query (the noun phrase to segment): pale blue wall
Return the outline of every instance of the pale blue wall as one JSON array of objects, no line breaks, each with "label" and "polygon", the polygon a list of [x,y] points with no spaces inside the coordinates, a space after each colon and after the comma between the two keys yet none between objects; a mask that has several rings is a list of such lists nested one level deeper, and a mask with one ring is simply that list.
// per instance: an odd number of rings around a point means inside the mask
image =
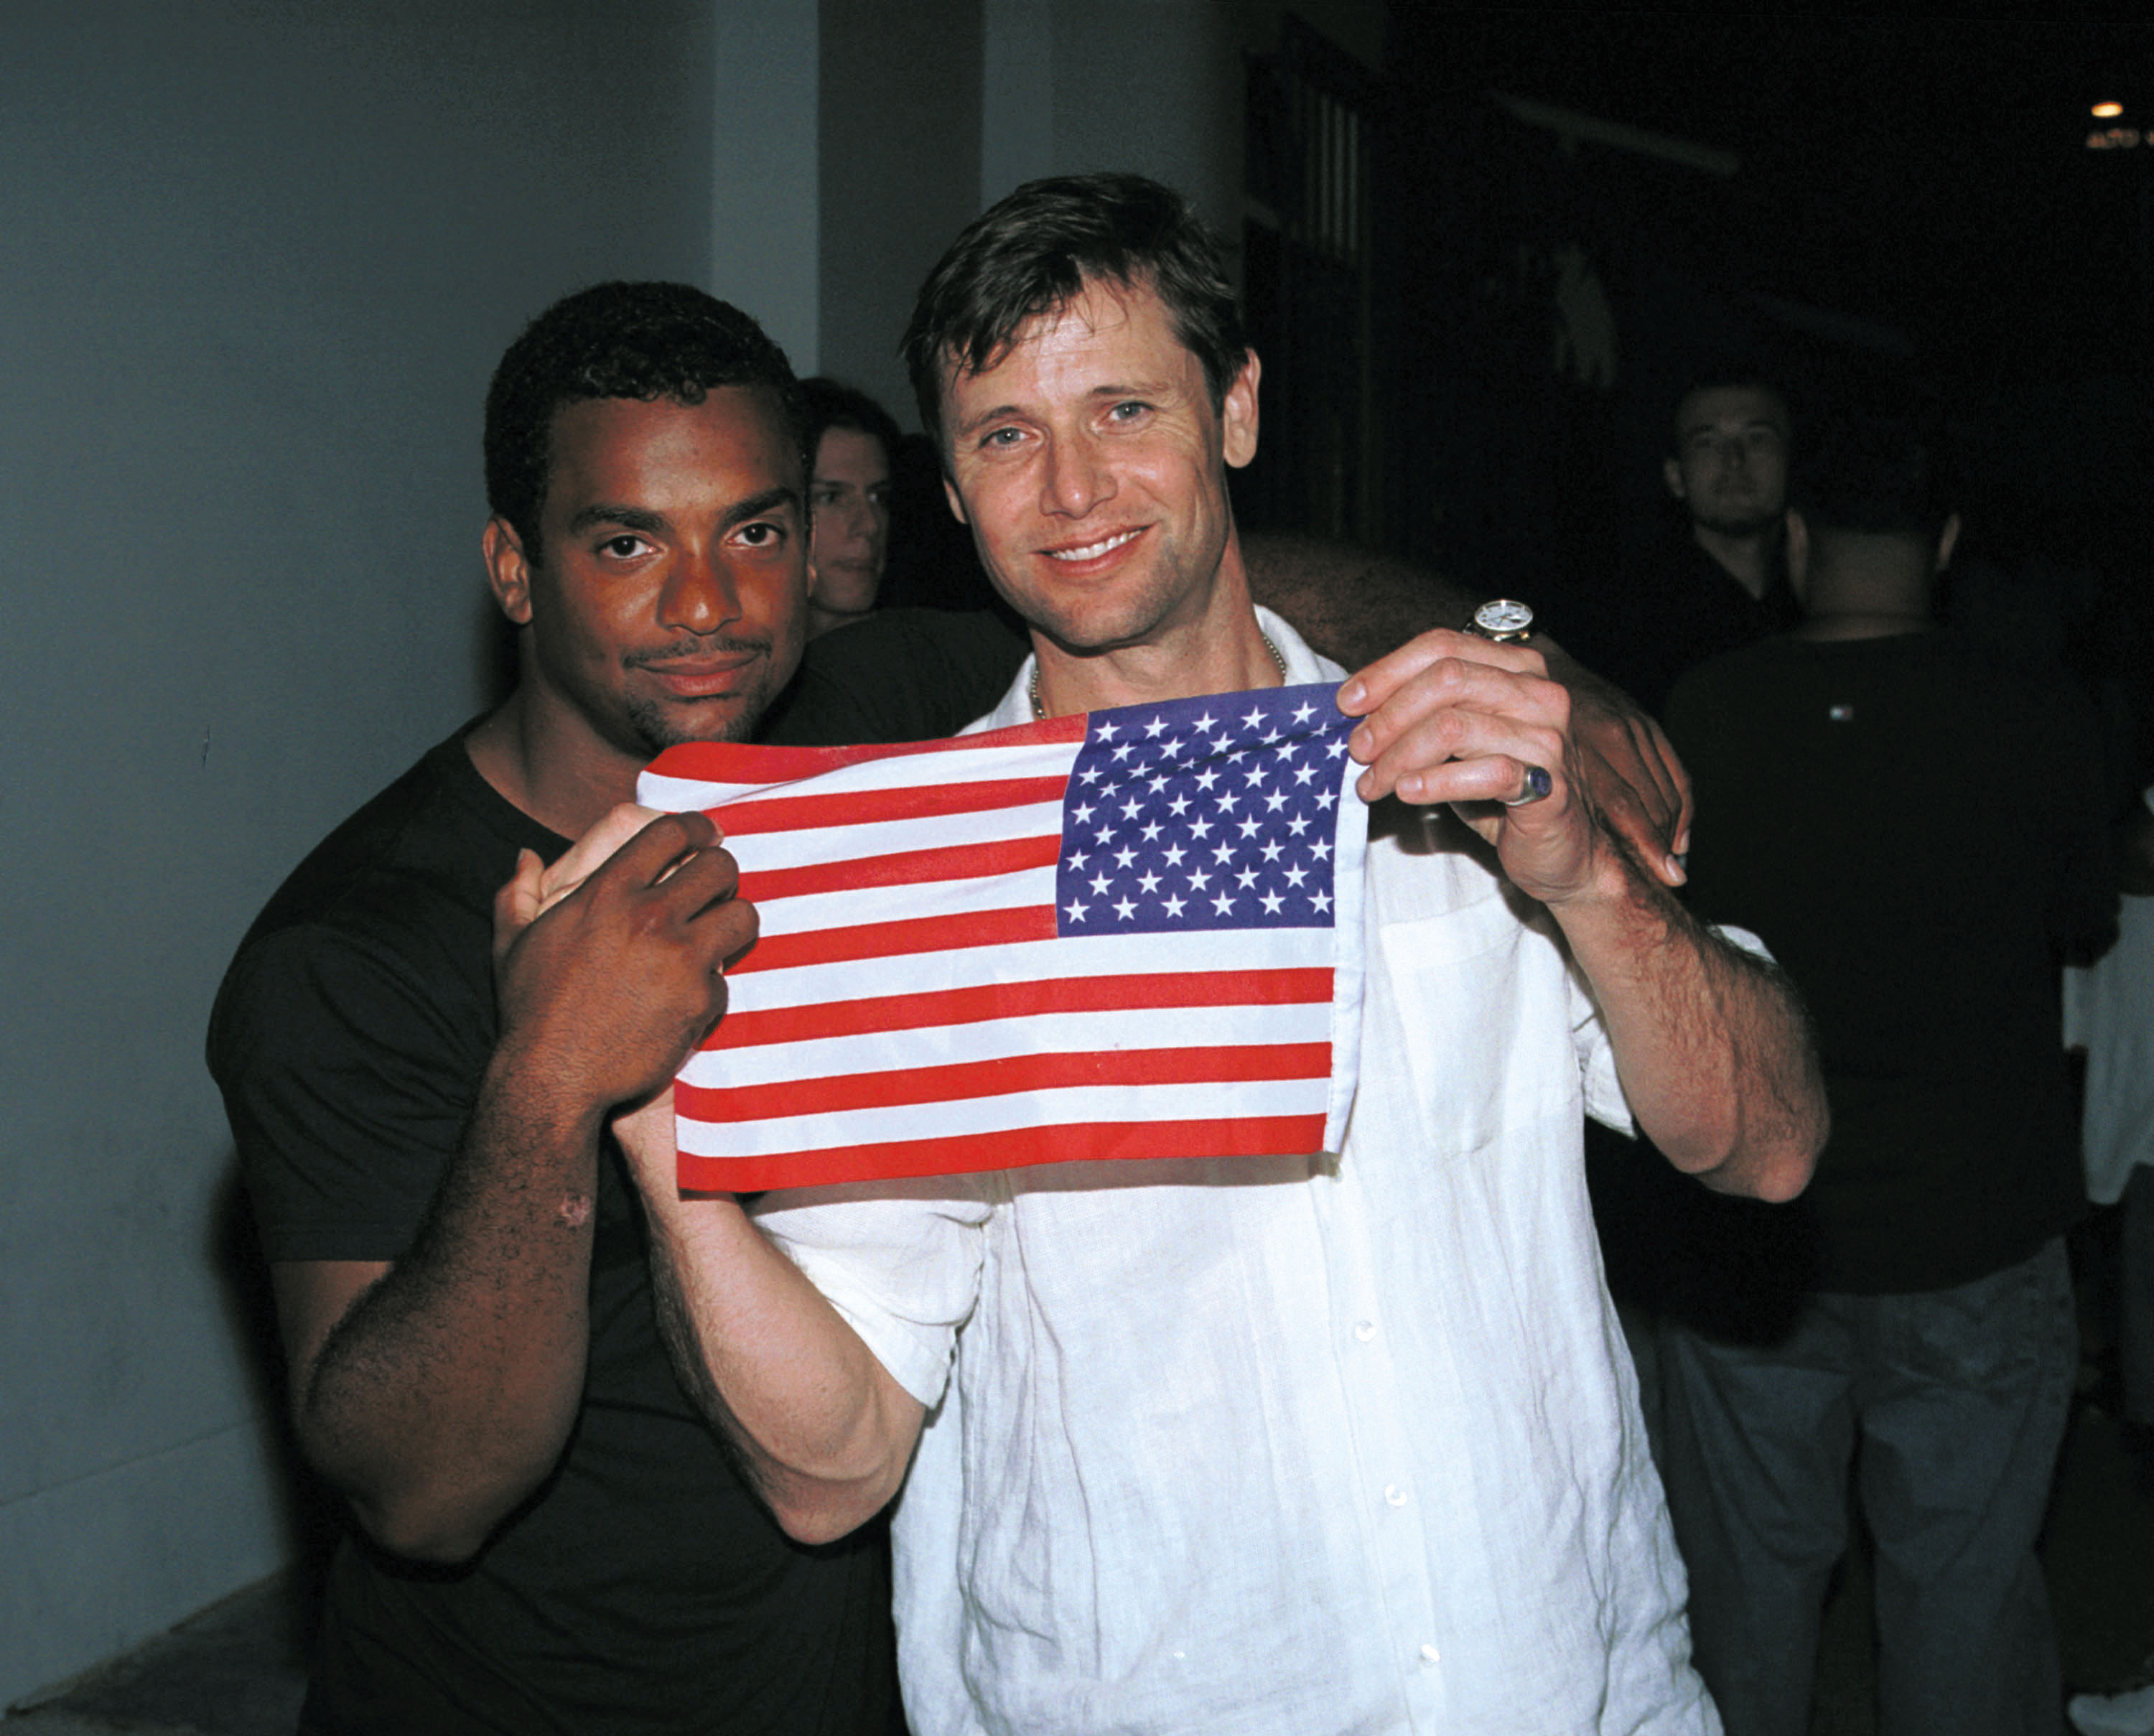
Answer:
[{"label": "pale blue wall", "polygon": [[708,0],[466,0],[266,5],[253,0],[13,0],[0,59],[0,1100],[9,1106],[0,1155],[0,1705],[74,1671],[277,1566],[286,1549],[250,1360],[210,1250],[231,1147],[200,1049],[211,993],[243,926],[307,846],[480,702],[480,403],[489,366],[525,318],[559,294],[602,275],[706,275],[712,146]]}]

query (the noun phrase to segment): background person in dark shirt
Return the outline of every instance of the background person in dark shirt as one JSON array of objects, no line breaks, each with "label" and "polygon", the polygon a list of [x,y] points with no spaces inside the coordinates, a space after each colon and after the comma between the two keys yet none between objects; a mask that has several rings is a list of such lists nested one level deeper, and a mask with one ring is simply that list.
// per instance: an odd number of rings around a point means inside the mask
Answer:
[{"label": "background person in dark shirt", "polygon": [[1741,923],[1761,935],[1811,1006],[1834,1125],[1808,1195],[1783,1213],[1723,1212],[1703,1202],[1688,1243],[1747,1304],[1665,1323],[1661,1340],[1667,1423],[1662,1468],[1690,1580],[1696,1658],[1733,1736],[1805,1733],[1826,1578],[1846,1543],[1846,1482],[1852,1461],[1876,1549],[1881,1730],[1976,1735],[2057,1730],[2061,1700],[2054,1633],[2034,1548],[2076,1367],[2065,1233],[2083,1205],[2058,1019],[2060,952],[2099,942],[2114,909],[2105,860],[2098,742],[2090,707],[1934,622],[1933,590],[1959,528],[1945,510],[1934,445],[1907,419],[1852,418],[1806,461],[1789,542],[1806,624],[1697,669],[1676,687],[1668,722],[1696,777],[1700,805],[1689,896],[1701,917]]},{"label": "background person in dark shirt", "polygon": [[1581,599],[1572,648],[1658,717],[1677,681],[1686,671],[1713,656],[1794,625],[1799,616],[1785,573],[1784,538],[1787,479],[1794,432],[1786,398],[1778,387],[1746,369],[1702,375],[1678,400],[1672,426],[1673,449],[1663,463],[1664,482],[1687,520],[1682,534],[1670,535],[1649,559],[1628,569],[1621,583]]},{"label": "background person in dark shirt", "polygon": [[865,617],[875,609],[890,553],[894,461],[901,437],[895,420],[866,393],[819,375],[801,383],[809,412],[810,462],[809,502],[812,523],[809,631],[811,637]]}]

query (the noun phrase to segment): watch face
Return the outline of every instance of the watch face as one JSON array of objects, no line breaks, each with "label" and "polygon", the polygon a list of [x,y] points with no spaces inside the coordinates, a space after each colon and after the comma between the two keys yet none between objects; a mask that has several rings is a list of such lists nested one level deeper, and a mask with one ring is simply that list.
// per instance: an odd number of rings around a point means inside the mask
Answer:
[{"label": "watch face", "polygon": [[1481,604],[1473,615],[1473,625],[1479,633],[1492,638],[1517,636],[1529,631],[1534,616],[1529,605],[1513,600],[1500,599]]}]

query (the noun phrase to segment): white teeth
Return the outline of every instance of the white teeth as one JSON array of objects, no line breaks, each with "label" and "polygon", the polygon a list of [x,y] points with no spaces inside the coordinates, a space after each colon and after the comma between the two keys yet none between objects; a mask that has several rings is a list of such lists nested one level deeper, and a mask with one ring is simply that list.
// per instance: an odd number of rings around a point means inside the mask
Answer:
[{"label": "white teeth", "polygon": [[1069,562],[1077,562],[1097,558],[1113,549],[1133,539],[1140,532],[1133,528],[1106,538],[1095,544],[1075,549],[1047,551],[1052,559]]}]

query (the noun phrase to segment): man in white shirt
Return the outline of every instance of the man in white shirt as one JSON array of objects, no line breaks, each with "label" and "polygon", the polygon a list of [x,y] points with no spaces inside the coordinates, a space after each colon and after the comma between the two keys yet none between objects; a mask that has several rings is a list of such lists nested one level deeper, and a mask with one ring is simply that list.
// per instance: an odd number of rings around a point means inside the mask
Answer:
[{"label": "man in white shirt", "polygon": [[[1372,815],[1361,1086],[1341,1153],[1284,1159],[1064,1166],[761,1197],[680,1199],[665,1100],[628,1127],[680,1347],[782,1523],[806,1540],[844,1534],[895,1493],[901,1672],[914,1730],[1708,1732],[1718,1723],[1688,1662],[1682,1580],[1593,1240],[1579,1155],[1583,1108],[1638,1126],[1707,1186],[1779,1199],[1801,1189],[1824,1132],[1824,1107],[1798,1008],[1771,969],[1696,927],[1597,825],[1579,790],[1565,698],[1532,648],[1437,631],[1360,672],[1340,691]],[[906,346],[951,493],[999,589],[1031,624],[1035,655],[988,723],[1341,677],[1248,600],[1225,482],[1256,448],[1258,371],[1210,243],[1178,195],[1131,176],[1034,182],[971,226],[927,282]]]}]

